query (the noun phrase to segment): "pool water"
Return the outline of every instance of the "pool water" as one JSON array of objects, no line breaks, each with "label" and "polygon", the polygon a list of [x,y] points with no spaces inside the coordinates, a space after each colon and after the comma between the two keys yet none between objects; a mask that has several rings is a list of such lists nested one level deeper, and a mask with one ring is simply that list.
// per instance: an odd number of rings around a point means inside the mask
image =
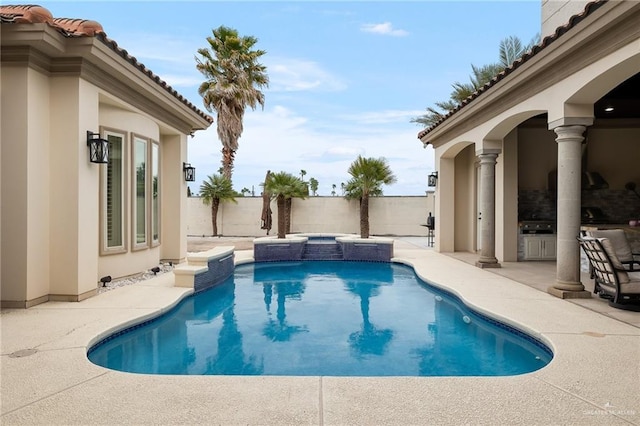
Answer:
[{"label": "pool water", "polygon": [[516,330],[473,312],[453,297],[421,281],[410,267],[399,264],[333,261],[307,261],[246,264],[236,267],[234,275],[220,285],[187,298],[166,315],[111,336],[90,349],[88,357],[95,364],[120,371],[155,374],[202,375],[365,376],[497,376],[521,374],[537,370],[549,363],[552,357],[551,352],[540,342]]}]

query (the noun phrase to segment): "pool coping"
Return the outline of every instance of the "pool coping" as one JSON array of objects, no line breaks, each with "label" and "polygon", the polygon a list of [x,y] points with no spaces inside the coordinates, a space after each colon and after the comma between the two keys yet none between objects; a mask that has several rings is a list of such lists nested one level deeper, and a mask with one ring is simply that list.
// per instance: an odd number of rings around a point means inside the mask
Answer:
[{"label": "pool coping", "polygon": [[[2,325],[2,404],[0,421],[4,424],[65,423],[141,423],[296,424],[559,424],[640,424],[638,387],[640,350],[640,329],[433,251],[397,244],[394,261],[412,266],[420,278],[457,296],[472,308],[540,338],[552,348],[555,357],[549,365],[537,371],[517,376],[497,377],[391,377],[157,376],[117,372],[93,365],[86,358],[87,347],[125,323],[132,324],[167,311],[190,293],[188,289],[174,287],[170,274],[101,294],[81,302],[50,302],[25,310],[2,310]],[[236,264],[251,262],[251,251],[237,252]],[[29,356],[16,356],[22,350],[31,348],[37,351]]]}]

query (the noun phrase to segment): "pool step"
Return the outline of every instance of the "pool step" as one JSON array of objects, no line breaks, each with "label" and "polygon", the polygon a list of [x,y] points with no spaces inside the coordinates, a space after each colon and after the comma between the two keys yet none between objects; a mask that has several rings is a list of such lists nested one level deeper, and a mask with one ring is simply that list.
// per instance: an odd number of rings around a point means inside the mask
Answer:
[{"label": "pool step", "polygon": [[334,241],[324,241],[314,242],[308,241],[301,256],[303,260],[343,260],[343,253],[340,244]]}]

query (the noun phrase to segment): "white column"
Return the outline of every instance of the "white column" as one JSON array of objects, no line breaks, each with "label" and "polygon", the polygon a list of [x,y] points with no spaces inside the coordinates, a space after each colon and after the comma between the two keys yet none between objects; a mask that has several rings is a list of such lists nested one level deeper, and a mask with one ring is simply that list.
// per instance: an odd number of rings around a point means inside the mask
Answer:
[{"label": "white column", "polygon": [[589,293],[585,291],[580,279],[580,249],[576,238],[580,233],[581,211],[581,200],[582,152],[581,145],[584,139],[583,134],[587,126],[579,125],[569,125],[567,126],[560,126],[553,129],[557,135],[558,152],[557,195],[557,264],[556,281],[553,286],[548,289],[549,293],[563,298],[590,297]]},{"label": "white column", "polygon": [[484,149],[478,156],[480,160],[480,178],[481,194],[482,198],[480,203],[482,211],[481,228],[481,236],[482,236],[480,257],[475,265],[482,268],[501,267],[495,255],[495,209],[495,168],[500,151],[495,149]]}]

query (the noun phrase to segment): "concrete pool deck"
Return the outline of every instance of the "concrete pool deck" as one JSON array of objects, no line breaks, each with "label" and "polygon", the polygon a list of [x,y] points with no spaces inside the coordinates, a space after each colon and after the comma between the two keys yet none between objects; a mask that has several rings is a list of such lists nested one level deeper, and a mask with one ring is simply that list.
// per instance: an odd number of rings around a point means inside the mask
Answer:
[{"label": "concrete pool deck", "polygon": [[[278,425],[316,424],[320,425],[499,424],[553,425],[560,424],[640,425],[640,313],[624,312],[620,319],[607,314],[606,303],[596,299],[580,304],[558,298],[508,277],[509,267],[498,273],[473,267],[463,260],[424,249],[423,240],[400,238],[395,242],[395,258],[413,266],[420,277],[462,296],[467,304],[542,337],[553,347],[555,357],[547,367],[529,374],[507,377],[386,377],[159,376],[123,373],[95,366],[86,359],[87,346],[97,337],[128,323],[166,311],[190,290],[173,287],[173,273],[109,291],[78,303],[50,302],[24,310],[1,310],[1,424],[249,424]],[[236,251],[238,259],[251,257],[251,251]],[[533,268],[523,280],[537,281]],[[549,285],[549,276],[540,276],[541,286]]]}]

